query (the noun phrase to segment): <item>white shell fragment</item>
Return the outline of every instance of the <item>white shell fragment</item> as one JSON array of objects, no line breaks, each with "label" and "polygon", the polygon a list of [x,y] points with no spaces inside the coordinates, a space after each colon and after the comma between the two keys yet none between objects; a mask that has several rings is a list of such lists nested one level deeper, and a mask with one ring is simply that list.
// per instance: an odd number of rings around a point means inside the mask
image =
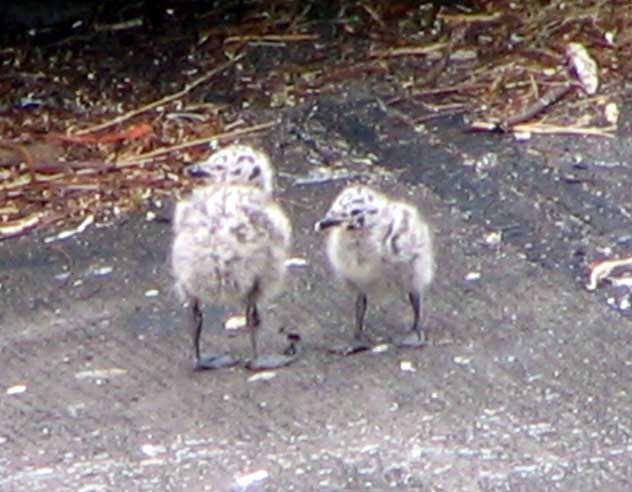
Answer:
[{"label": "white shell fragment", "polygon": [[481,276],[481,273],[479,272],[470,272],[466,274],[465,279],[465,280],[470,281],[480,280]]},{"label": "white shell fragment", "polygon": [[264,480],[269,477],[269,473],[265,470],[259,470],[252,473],[247,474],[235,477],[235,484],[238,488],[243,490],[247,488],[251,485],[257,482]]},{"label": "white shell fragment", "polygon": [[531,139],[532,135],[532,133],[528,131],[515,131],[514,134],[514,138],[518,141],[525,141]]},{"label": "white shell fragment", "polygon": [[88,275],[99,276],[103,276],[111,274],[113,270],[113,266],[107,266],[99,267],[93,266],[88,269],[87,274]]},{"label": "white shell fragment", "polygon": [[568,57],[570,64],[574,70],[583,89],[588,95],[592,95],[596,93],[599,85],[598,68],[596,61],[591,56],[583,45],[579,43],[570,43],[567,47],[566,53]]},{"label": "white shell fragment", "polygon": [[166,452],[166,450],[165,446],[159,445],[149,444],[145,444],[141,446],[141,450],[146,456],[153,457],[157,456]]},{"label": "white shell fragment", "polygon": [[152,297],[157,297],[159,294],[159,290],[157,289],[148,289],[144,294],[144,296],[149,298]]},{"label": "white shell fragment", "polygon": [[10,387],[6,390],[6,394],[9,395],[14,395],[21,394],[25,392],[27,388],[26,385],[15,385]]},{"label": "white shell fragment", "polygon": [[297,257],[291,257],[293,258],[288,258],[285,262],[285,266],[289,268],[294,267],[304,267],[308,266],[308,262],[305,258]]},{"label": "white shell fragment", "polygon": [[271,380],[272,379],[276,377],[277,373],[273,371],[264,371],[256,373],[248,378],[248,382],[265,381]]},{"label": "white shell fragment", "polygon": [[230,317],[225,321],[224,326],[225,330],[229,331],[234,330],[239,330],[245,328],[247,321],[245,315],[235,315]]},{"label": "white shell fragment", "polygon": [[617,268],[630,267],[632,270],[632,257],[622,258],[624,259],[612,260],[607,260],[596,263],[592,265],[588,282],[586,286],[587,290],[594,291],[602,280],[607,279],[611,281],[615,285],[629,285],[628,280],[630,277],[628,270],[628,275],[622,274],[618,276],[612,276],[612,272]]},{"label": "white shell fragment", "polygon": [[99,369],[84,371],[79,372],[75,374],[75,379],[104,379],[118,376],[126,374],[128,372],[124,369],[116,368],[111,368],[107,369]]},{"label": "white shell fragment", "polygon": [[88,226],[94,222],[94,215],[90,215],[84,219],[80,225],[73,229],[62,231],[56,235],[45,238],[43,242],[48,243],[69,238],[86,230]]},{"label": "white shell fragment", "polygon": [[613,286],[618,287],[623,287],[632,288],[632,276],[623,276],[621,277],[608,277],[608,279],[612,284]]},{"label": "white shell fragment", "polygon": [[404,360],[400,361],[400,370],[404,372],[416,372],[416,369],[411,361],[407,360]]},{"label": "white shell fragment", "polygon": [[491,246],[495,246],[501,243],[502,241],[502,231],[494,231],[485,235],[484,239],[486,244]]},{"label": "white shell fragment", "polygon": [[604,34],[604,37],[607,43],[612,46],[614,45],[616,36],[616,33],[612,31],[609,31]]},{"label": "white shell fragment", "polygon": [[606,119],[610,124],[615,125],[618,123],[620,111],[618,105],[614,102],[610,102],[605,106],[604,110],[604,114]]},{"label": "white shell fragment", "polygon": [[388,351],[390,347],[389,344],[383,343],[381,344],[375,345],[371,350],[372,353],[382,353]]}]

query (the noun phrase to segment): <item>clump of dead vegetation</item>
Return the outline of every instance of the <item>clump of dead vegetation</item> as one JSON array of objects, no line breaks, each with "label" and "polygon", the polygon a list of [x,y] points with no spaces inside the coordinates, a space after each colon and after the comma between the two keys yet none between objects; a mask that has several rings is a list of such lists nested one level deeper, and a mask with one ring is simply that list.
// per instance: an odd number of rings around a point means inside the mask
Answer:
[{"label": "clump of dead vegetation", "polygon": [[217,7],[211,2],[194,3],[195,25],[186,27],[192,12],[173,10],[161,30],[145,29],[143,16],[130,7],[119,19],[96,19],[86,30],[38,47],[23,41],[0,50],[0,213],[0,240],[54,224],[85,225],[114,219],[149,203],[157,203],[190,185],[180,171],[185,164],[205,156],[214,147],[238,138],[259,137],[278,123],[278,118],[262,117],[326,94],[341,92],[353,81],[369,82],[384,105],[405,124],[416,126],[438,117],[463,114],[468,128],[478,131],[510,132],[524,139],[533,134],[568,133],[609,137],[616,132],[626,73],[631,73],[629,53],[632,48],[632,5],[623,0],[516,2],[500,0],[455,3],[441,8],[438,3],[365,1],[293,2],[280,0],[235,6]]}]

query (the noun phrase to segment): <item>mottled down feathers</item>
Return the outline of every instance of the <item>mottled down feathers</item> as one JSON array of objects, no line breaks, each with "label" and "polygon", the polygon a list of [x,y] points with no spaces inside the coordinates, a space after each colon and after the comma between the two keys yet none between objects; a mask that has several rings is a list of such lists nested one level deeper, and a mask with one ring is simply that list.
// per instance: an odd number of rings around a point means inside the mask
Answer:
[{"label": "mottled down feathers", "polygon": [[376,290],[398,290],[423,292],[430,284],[434,273],[433,250],[430,230],[417,209],[411,204],[393,199],[367,186],[353,185],[344,189],[336,198],[323,219],[315,225],[317,229],[331,229],[326,243],[327,255],[335,274],[358,291],[369,292]]},{"label": "mottled down feathers", "polygon": [[221,150],[188,172],[203,179],[205,184],[177,204],[174,220],[174,236],[171,261],[177,291],[182,298],[197,297],[213,305],[239,304],[251,293],[258,298],[269,298],[280,290],[285,273],[285,262],[289,253],[292,232],[290,222],[285,213],[272,197],[273,170],[267,157],[262,153],[242,145],[234,145]]}]

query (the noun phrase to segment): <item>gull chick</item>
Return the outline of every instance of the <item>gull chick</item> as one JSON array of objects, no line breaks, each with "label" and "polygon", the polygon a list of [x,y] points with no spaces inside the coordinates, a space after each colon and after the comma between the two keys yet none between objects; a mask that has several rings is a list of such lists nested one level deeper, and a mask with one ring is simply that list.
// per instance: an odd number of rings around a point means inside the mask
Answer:
[{"label": "gull chick", "polygon": [[421,324],[424,292],[432,281],[434,270],[433,250],[430,229],[415,206],[406,202],[395,200],[367,186],[361,185],[351,185],[344,189],[336,198],[323,219],[315,224],[316,231],[330,229],[326,244],[328,259],[336,276],[356,292],[354,344],[334,351],[349,354],[368,349],[369,345],[363,339],[364,321],[367,305],[367,295],[372,294],[382,295],[387,292],[406,293],[413,312],[412,333],[395,341],[399,346],[422,346],[425,340]]},{"label": "gull chick", "polygon": [[178,203],[175,210],[171,264],[177,292],[181,299],[189,302],[191,309],[191,326],[195,355],[195,369],[213,369],[235,365],[239,360],[227,354],[200,356],[200,337],[203,326],[201,301],[215,306],[237,305],[245,308],[247,327],[249,331],[253,358],[247,366],[253,369],[275,368],[290,364],[296,358],[289,354],[258,355],[257,332],[260,324],[259,303],[273,298],[282,288],[286,271],[285,263],[289,255],[292,233],[291,223],[284,211],[273,199],[273,169],[266,155],[247,146],[233,145],[217,152],[204,162],[188,169],[189,175],[202,178],[204,184]]}]

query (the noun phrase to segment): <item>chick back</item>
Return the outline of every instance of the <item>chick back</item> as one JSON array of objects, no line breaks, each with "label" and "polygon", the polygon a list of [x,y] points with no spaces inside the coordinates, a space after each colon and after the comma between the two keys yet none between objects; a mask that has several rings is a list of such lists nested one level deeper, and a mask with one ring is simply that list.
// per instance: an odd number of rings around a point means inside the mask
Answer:
[{"label": "chick back", "polygon": [[198,297],[211,304],[220,305],[241,304],[250,292],[254,292],[258,299],[268,299],[276,295],[282,285],[286,270],[285,261],[289,254],[291,239],[291,225],[284,211],[265,191],[251,186],[231,185],[211,185],[194,191],[190,197],[179,202],[176,209],[174,224],[174,238],[171,261],[177,291],[181,298]]}]

